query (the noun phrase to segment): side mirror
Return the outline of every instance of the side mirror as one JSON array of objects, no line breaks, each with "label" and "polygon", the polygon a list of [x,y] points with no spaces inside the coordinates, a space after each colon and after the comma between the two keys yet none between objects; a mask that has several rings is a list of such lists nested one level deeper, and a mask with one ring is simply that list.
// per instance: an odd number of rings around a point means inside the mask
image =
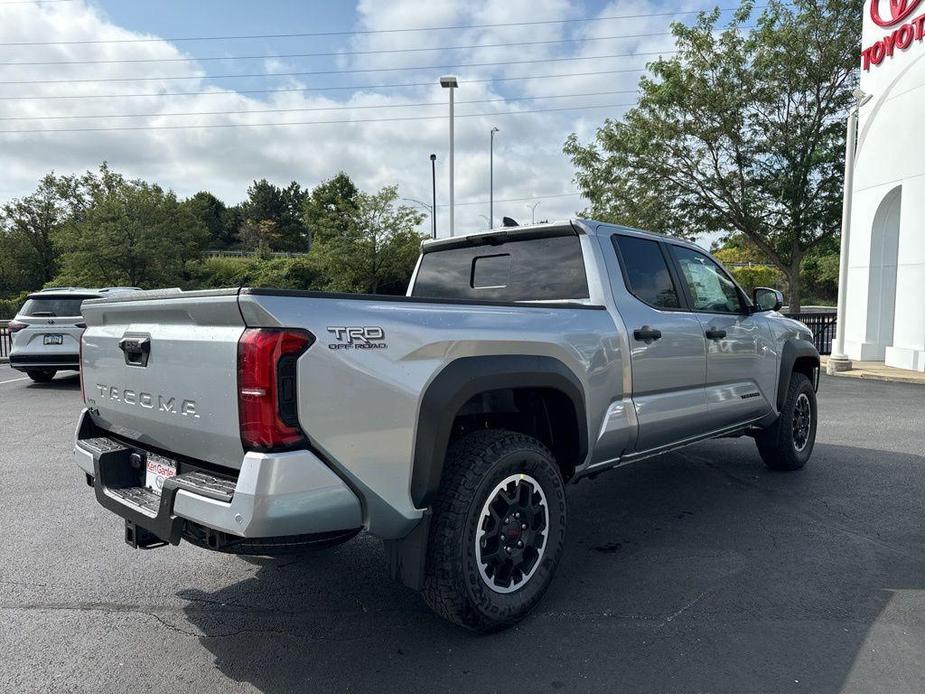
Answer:
[{"label": "side mirror", "polygon": [[783,304],[784,298],[782,293],[775,289],[764,287],[756,287],[753,292],[753,303],[755,307],[755,311],[779,311]]}]

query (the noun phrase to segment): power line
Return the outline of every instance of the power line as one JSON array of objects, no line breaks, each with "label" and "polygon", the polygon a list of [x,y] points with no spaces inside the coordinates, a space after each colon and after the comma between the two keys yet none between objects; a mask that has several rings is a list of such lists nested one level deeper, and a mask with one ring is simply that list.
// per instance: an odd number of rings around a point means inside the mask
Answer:
[{"label": "power line", "polygon": [[677,51],[651,51],[636,53],[533,59],[529,60],[420,66],[415,66],[388,68],[370,68],[339,70],[285,72],[267,72],[243,74],[165,76],[107,78],[81,78],[73,79],[0,81],[0,85],[55,84],[117,82],[137,82],[191,80],[235,79],[258,77],[275,77],[308,76],[339,74],[352,74],[374,72],[397,72],[427,70],[441,70],[463,68],[496,67],[525,64],[564,62],[644,56],[669,55],[677,53]]},{"label": "power line", "polygon": [[[144,98],[186,96],[225,96],[237,94],[298,93],[354,90],[352,91],[409,88],[428,86],[435,86],[435,82],[431,80],[426,82],[361,85],[343,85],[323,87],[309,87],[275,88],[226,91],[222,90],[183,92],[155,92],[128,94],[52,95],[0,96],[0,101],[42,100],[131,98]],[[499,77],[479,79],[459,80],[460,84],[472,84],[541,79],[550,79],[644,72],[646,68],[632,68],[582,72],[510,77]]]},{"label": "power line", "polygon": [[156,58],[44,61],[26,61],[0,62],[0,67],[39,66],[118,64],[164,63],[274,59],[357,56],[459,50],[553,45],[597,41],[658,37],[671,35],[670,31],[648,33],[576,38],[539,41],[517,42],[413,48],[369,50],[365,51],[340,51],[305,53],[271,54],[228,56],[191,56],[176,58]]},{"label": "power line", "polygon": [[[692,15],[699,13],[703,10],[675,10],[664,12],[601,16],[603,17],[544,20],[517,22],[438,26],[368,30],[352,30],[266,34],[235,35],[153,38],[82,40],[68,41],[37,41],[1,42],[0,46],[39,46],[62,45],[113,44],[168,42],[240,40],[251,39],[277,39],[384,34],[430,31],[458,30],[562,24],[590,23],[605,21],[658,17]],[[720,12],[731,12],[739,8],[718,8]],[[756,5],[754,9],[762,9],[769,5]]]},{"label": "power line", "polygon": [[[230,115],[297,112],[366,110],[371,109],[446,106],[446,100],[439,101],[391,104],[379,104],[281,108],[207,111],[171,112],[157,112],[130,114],[88,114],[41,116],[0,116],[0,121],[93,119],[198,116]],[[632,94],[639,93],[636,89],[537,96],[527,96],[456,101],[456,105],[465,104],[477,104],[548,99],[574,98],[623,94]]]},{"label": "power line", "polygon": [[[530,197],[506,199],[495,199],[494,203],[517,202],[522,202],[538,200],[543,200],[551,198],[557,198],[579,196],[583,196],[579,191],[572,193],[561,193]],[[489,205],[489,200],[481,200],[477,201],[455,202],[455,206],[472,205]],[[438,203],[436,207],[449,207],[449,203]]]},{"label": "power line", "polygon": [[[76,132],[158,131],[163,130],[180,130],[251,127],[302,126],[340,124],[353,124],[408,121],[445,120],[445,115],[417,116],[316,121],[241,123],[233,123],[194,125],[121,126],[97,128],[61,128],[14,130],[0,130],[0,134],[30,134]],[[634,106],[636,102],[628,103],[606,104],[576,107],[560,107],[533,109],[527,109],[519,111],[499,111],[487,113],[456,114],[455,118],[491,117],[513,115],[521,115],[538,113],[578,111],[609,108],[618,108]]]}]

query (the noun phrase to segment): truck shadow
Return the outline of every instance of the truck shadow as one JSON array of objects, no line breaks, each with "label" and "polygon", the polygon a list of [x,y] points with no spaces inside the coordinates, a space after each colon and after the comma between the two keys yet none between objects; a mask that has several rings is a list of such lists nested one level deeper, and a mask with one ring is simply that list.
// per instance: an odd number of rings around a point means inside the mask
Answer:
[{"label": "truck shadow", "polygon": [[65,375],[58,375],[51,381],[47,383],[27,382],[27,388],[39,390],[60,390],[64,391],[79,390],[80,386],[80,378],[78,373],[69,373]]},{"label": "truck shadow", "polygon": [[[188,605],[184,608],[188,630],[214,655],[215,665],[230,678],[265,691],[920,691],[925,678],[925,648],[906,649],[924,631],[922,588],[925,586],[921,523],[923,457],[819,444],[808,469],[794,474],[769,473],[748,440],[709,442],[573,486],[567,553],[551,588],[534,614],[513,630],[478,637],[433,617],[417,595],[387,579],[380,542],[362,535],[343,547],[288,559],[253,559],[253,577],[210,593],[186,589],[178,594]],[[891,632],[897,622],[914,635],[897,647]],[[877,652],[900,649],[887,668]]]}]

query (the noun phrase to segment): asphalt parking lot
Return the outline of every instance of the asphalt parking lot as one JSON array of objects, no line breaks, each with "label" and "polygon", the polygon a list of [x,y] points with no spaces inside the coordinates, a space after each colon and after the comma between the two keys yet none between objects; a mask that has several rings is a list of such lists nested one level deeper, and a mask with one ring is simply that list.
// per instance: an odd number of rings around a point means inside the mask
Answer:
[{"label": "asphalt parking lot", "polygon": [[925,387],[824,378],[820,395],[821,421],[814,459],[802,473],[782,474],[765,470],[750,439],[712,441],[580,483],[570,490],[569,545],[557,578],[536,613],[516,629],[490,637],[468,634],[434,617],[416,595],[387,579],[379,542],[363,535],[334,550],[287,559],[245,559],[205,552],[188,545],[144,552],[132,550],[121,540],[121,521],[98,506],[70,457],[73,429],[81,404],[76,376],[37,386],[0,364],[0,691],[369,691],[898,692],[925,692]]}]

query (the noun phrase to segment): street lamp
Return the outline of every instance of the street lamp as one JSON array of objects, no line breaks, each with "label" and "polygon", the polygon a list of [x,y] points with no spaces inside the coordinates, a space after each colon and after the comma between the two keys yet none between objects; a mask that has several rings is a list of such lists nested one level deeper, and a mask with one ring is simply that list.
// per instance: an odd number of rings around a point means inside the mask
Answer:
[{"label": "street lamp", "polygon": [[402,197],[401,200],[411,203],[420,207],[425,210],[432,221],[432,229],[435,235],[435,208],[436,207],[417,199]]},{"label": "street lamp", "polygon": [[492,230],[492,226],[491,219],[485,215],[481,214],[479,214],[480,217],[486,221],[487,226],[488,230]]},{"label": "street lamp", "polygon": [[450,236],[455,236],[455,201],[454,178],[455,172],[454,149],[454,98],[455,90],[458,86],[458,81],[456,76],[444,76],[439,79],[441,87],[449,89],[449,188]]},{"label": "street lamp", "polygon": [[493,211],[493,142],[495,133],[500,132],[499,128],[495,127],[492,127],[490,133],[490,200],[489,229],[493,228],[493,218],[494,220]]},{"label": "street lamp", "polygon": [[433,212],[432,217],[432,238],[437,239],[436,220],[436,179],[435,168],[436,154],[431,152],[430,159],[432,166],[432,208]]},{"label": "street lamp", "polygon": [[846,148],[841,237],[839,277],[835,343],[828,361],[827,372],[831,374],[852,369],[852,363],[845,352],[846,307],[851,218],[853,198],[853,188],[858,130],[858,112],[873,97],[857,88],[853,93],[857,103],[850,111],[847,122]]},{"label": "street lamp", "polygon": [[535,208],[541,204],[542,200],[538,200],[532,205],[528,204],[525,206],[531,210],[531,224],[535,224]]}]

